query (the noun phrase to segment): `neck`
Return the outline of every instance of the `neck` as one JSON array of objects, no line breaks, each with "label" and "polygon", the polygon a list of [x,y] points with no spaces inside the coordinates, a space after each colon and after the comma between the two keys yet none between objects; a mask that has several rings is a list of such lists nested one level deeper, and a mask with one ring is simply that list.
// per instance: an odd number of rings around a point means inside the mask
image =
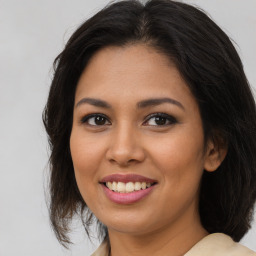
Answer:
[{"label": "neck", "polygon": [[188,251],[198,242],[204,237],[208,234],[206,230],[201,225],[199,217],[195,219],[195,215],[188,220],[185,215],[184,220],[178,223],[172,224],[163,228],[154,230],[149,233],[133,234],[122,233],[115,230],[109,229],[109,236],[111,248],[111,256],[142,256],[146,255],[157,256],[163,256],[167,255],[178,256],[184,255]]}]

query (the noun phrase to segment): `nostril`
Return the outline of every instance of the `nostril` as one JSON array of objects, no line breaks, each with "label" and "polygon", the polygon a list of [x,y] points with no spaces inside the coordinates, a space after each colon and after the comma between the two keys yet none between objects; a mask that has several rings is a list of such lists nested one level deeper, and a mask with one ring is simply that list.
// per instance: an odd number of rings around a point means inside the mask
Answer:
[{"label": "nostril", "polygon": [[125,166],[131,164],[144,161],[146,155],[141,145],[137,144],[132,145],[124,142],[122,144],[118,143],[109,147],[109,148],[106,153],[106,159],[110,162],[114,164],[114,163]]}]

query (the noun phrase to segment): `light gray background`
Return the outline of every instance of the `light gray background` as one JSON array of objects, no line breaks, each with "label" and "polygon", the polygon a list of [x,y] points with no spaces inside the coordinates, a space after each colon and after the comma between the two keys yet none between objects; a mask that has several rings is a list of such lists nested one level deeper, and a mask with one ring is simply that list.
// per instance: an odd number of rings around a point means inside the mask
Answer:
[{"label": "light gray background", "polygon": [[[41,114],[46,100],[52,74],[51,67],[53,60],[62,49],[65,43],[78,24],[104,6],[109,1],[97,0],[76,0],[72,1],[62,0],[0,0],[0,123],[0,252],[0,256],[53,256],[66,255],[83,256],[88,255],[94,250],[97,243],[93,246],[87,240],[78,227],[72,236],[76,243],[69,252],[61,248],[50,229],[44,195],[44,187],[47,171],[46,167],[48,154],[46,138],[41,119]],[[190,0],[189,3],[196,4],[207,11],[211,16],[237,44],[238,51],[243,61],[246,74],[252,86],[256,87],[256,0]],[[256,251],[256,225],[254,222],[253,228],[241,242]]]}]

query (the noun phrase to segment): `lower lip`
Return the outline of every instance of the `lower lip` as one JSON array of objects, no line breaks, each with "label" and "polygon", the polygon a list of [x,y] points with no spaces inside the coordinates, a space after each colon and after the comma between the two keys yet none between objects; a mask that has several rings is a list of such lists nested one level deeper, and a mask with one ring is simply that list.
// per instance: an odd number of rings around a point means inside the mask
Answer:
[{"label": "lower lip", "polygon": [[154,189],[155,185],[152,186],[146,189],[141,190],[128,193],[123,193],[115,192],[106,187],[104,184],[101,184],[103,188],[103,190],[106,196],[113,202],[119,204],[132,204],[141,200],[145,197]]}]

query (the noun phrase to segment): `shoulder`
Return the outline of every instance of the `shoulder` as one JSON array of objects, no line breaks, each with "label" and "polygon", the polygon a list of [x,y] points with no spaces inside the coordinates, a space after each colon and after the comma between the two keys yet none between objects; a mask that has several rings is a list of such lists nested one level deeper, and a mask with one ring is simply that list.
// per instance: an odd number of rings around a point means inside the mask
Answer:
[{"label": "shoulder", "polygon": [[[215,233],[207,236],[200,241],[189,250],[184,256],[240,256],[256,256],[256,253],[244,246],[240,244],[235,242],[228,236],[224,234],[220,233]],[[109,245],[107,241],[105,240],[91,256],[108,256],[109,254]]]},{"label": "shoulder", "polygon": [[244,246],[240,244],[233,241],[232,238],[224,234],[220,233],[215,233],[207,236],[200,241],[185,254],[184,256],[206,256],[204,255],[211,256],[256,256],[256,253]]},{"label": "shoulder", "polygon": [[108,240],[104,240],[100,246],[98,248],[91,256],[108,256],[109,254],[109,245],[107,241]]}]

